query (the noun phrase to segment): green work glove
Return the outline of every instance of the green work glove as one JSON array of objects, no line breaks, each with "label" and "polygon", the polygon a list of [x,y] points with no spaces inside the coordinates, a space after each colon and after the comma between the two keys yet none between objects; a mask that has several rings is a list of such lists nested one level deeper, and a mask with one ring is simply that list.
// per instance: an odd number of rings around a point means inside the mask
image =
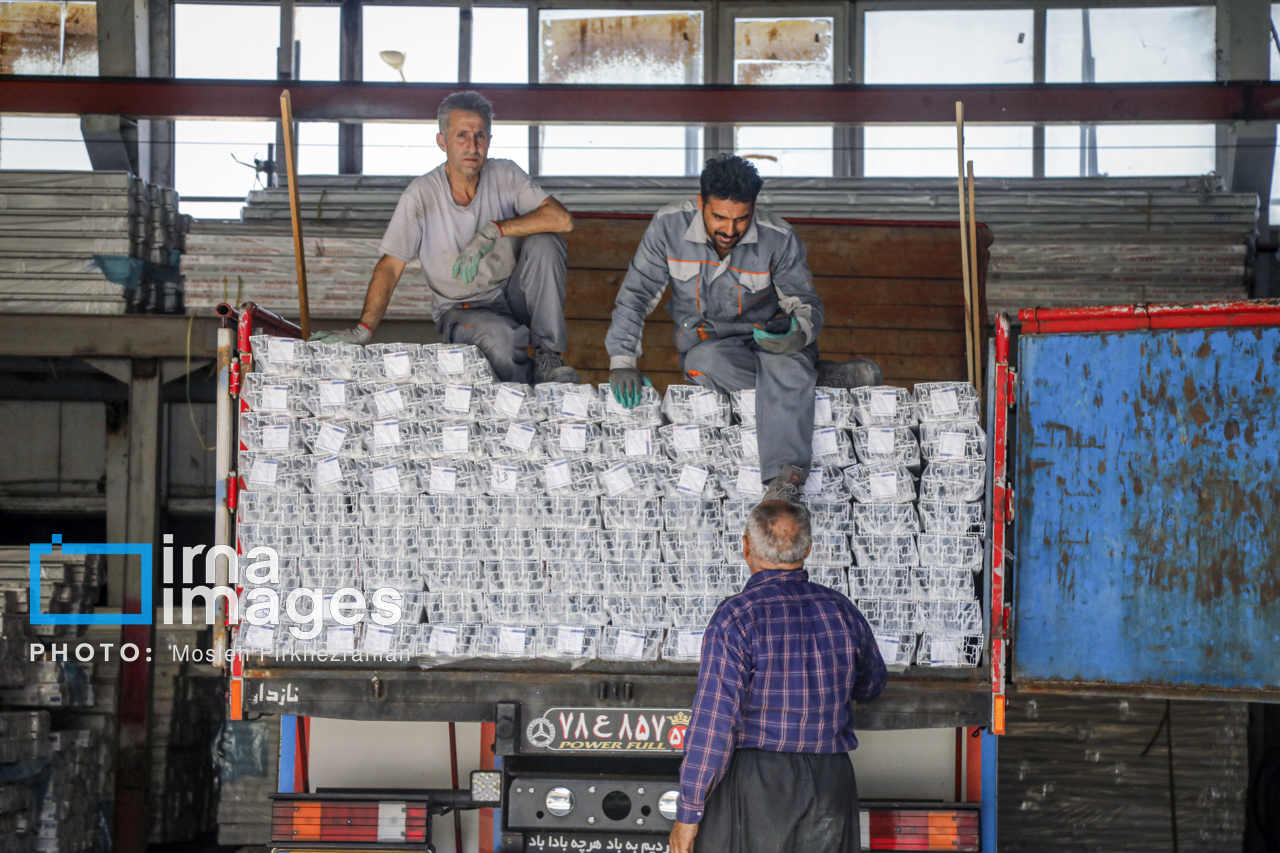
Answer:
[{"label": "green work glove", "polygon": [[633,368],[619,368],[611,371],[610,376],[610,384],[615,400],[621,405],[628,409],[633,408],[642,401],[644,387],[652,387],[652,382],[637,369]]},{"label": "green work glove", "polygon": [[372,331],[362,323],[353,328],[344,330],[316,331],[308,338],[308,342],[317,342],[329,344],[334,343],[348,343],[362,345],[372,341]]},{"label": "green work glove", "polygon": [[453,277],[462,279],[465,283],[470,284],[477,276],[480,262],[493,248],[499,238],[503,236],[496,222],[488,222],[471,239],[460,254],[453,268]]},{"label": "green work glove", "polygon": [[804,333],[800,328],[797,320],[793,316],[788,331],[781,333],[771,333],[758,328],[753,331],[754,339],[759,346],[768,352],[776,354],[784,354],[798,352],[804,348],[806,344]]}]

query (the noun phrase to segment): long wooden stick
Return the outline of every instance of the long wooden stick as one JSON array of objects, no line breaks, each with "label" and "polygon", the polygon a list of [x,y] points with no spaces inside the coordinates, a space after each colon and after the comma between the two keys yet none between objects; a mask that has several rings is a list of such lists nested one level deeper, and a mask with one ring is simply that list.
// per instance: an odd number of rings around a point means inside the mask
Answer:
[{"label": "long wooden stick", "polygon": [[976,377],[974,373],[974,356],[975,344],[973,332],[973,318],[974,308],[972,304],[970,273],[969,235],[966,223],[965,172],[963,128],[964,118],[963,102],[956,101],[957,150],[958,166],[958,198],[959,204],[962,270],[965,311],[966,357],[966,370],[969,382],[976,385]]},{"label": "long wooden stick", "polygon": [[290,92],[284,89],[280,97],[283,126],[283,135],[295,257],[298,281],[301,335],[304,340],[310,336],[308,290],[297,176],[293,125]]},{"label": "long wooden stick", "polygon": [[979,291],[979,252],[976,225],[975,190],[973,161],[969,160],[967,164],[968,193],[969,238],[971,271],[970,278],[972,336],[974,344],[973,374],[975,378],[974,384],[981,398],[983,347],[982,325],[986,319],[982,315],[982,306]]}]

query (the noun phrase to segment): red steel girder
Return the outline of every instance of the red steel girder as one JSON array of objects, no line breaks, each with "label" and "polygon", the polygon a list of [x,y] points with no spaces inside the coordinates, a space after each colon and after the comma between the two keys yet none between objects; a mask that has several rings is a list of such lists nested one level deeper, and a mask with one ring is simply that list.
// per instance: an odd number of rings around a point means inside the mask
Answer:
[{"label": "red steel girder", "polygon": [[[806,87],[477,85],[493,103],[500,121],[536,123],[948,123],[954,120],[954,102],[965,101],[966,120],[979,123],[1130,122],[1213,122],[1247,120],[1280,120],[1280,82],[1238,82],[1101,85],[855,86]],[[427,84],[174,80],[170,79],[42,77],[8,75],[0,89],[0,113],[35,114],[114,114],[145,118],[228,118],[278,120],[280,89],[289,87],[297,120],[430,120],[444,94],[464,88],[457,84]]]}]

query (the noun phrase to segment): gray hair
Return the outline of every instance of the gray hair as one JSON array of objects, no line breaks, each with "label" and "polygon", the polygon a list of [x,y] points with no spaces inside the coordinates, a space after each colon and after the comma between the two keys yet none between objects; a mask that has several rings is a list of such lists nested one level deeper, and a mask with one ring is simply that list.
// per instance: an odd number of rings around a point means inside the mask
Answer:
[{"label": "gray hair", "polygon": [[[811,521],[809,510],[801,504],[779,500],[760,503],[749,513],[746,526],[746,534],[753,552],[766,561],[781,564],[796,563],[804,560],[812,544]],[[783,520],[790,521],[790,525],[778,525]]]},{"label": "gray hair", "polygon": [[447,135],[450,115],[454,110],[476,113],[484,119],[486,127],[486,132],[490,132],[493,119],[493,109],[491,104],[484,96],[477,92],[471,90],[450,94],[441,102],[438,112],[439,132]]}]

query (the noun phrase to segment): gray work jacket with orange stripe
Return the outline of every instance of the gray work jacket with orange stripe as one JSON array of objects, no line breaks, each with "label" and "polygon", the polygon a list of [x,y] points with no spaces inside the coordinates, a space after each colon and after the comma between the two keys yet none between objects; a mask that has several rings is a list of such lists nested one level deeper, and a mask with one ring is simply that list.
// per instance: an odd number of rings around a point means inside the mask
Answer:
[{"label": "gray work jacket with orange stripe", "polygon": [[655,309],[668,283],[673,293],[667,307],[675,325],[675,345],[682,354],[701,340],[747,334],[757,325],[781,316],[795,317],[809,344],[815,341],[822,328],[824,313],[807,265],[805,248],[789,224],[758,207],[742,239],[723,260],[719,258],[708,235],[695,199],[666,206],[653,217],[620,287],[606,339],[612,369],[635,367],[639,358],[644,320]]}]

